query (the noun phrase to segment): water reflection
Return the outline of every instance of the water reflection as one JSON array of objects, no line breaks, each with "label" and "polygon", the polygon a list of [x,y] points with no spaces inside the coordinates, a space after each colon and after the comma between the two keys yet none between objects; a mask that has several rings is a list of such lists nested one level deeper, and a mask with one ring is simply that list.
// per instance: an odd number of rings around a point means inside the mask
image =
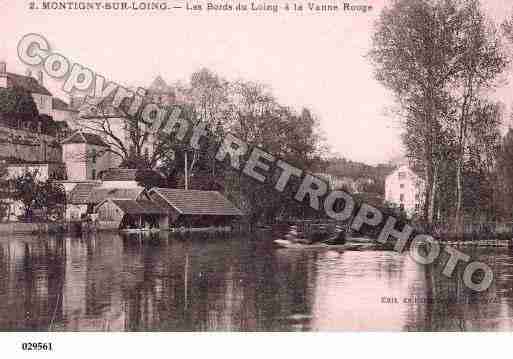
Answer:
[{"label": "water reflection", "polygon": [[152,238],[127,237],[104,233],[89,238],[23,237],[0,237],[0,330],[113,331],[167,331],[386,330],[513,330],[512,300],[513,256],[508,250],[478,251],[472,253],[493,266],[497,278],[488,292],[477,295],[466,290],[461,281],[442,278],[439,267],[427,269],[414,263],[408,256],[390,252],[329,252],[275,250],[266,236],[250,238],[197,236],[182,239],[164,233]]}]

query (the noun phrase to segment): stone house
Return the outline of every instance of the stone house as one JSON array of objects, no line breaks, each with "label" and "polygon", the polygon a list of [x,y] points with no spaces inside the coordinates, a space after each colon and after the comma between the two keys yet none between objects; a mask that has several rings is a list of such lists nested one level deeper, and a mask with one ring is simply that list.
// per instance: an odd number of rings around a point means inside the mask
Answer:
[{"label": "stone house", "polygon": [[76,180],[85,181],[98,179],[100,173],[111,168],[112,162],[112,154],[108,151],[109,147],[99,135],[90,133],[83,132],[79,130],[72,135],[61,142],[63,156],[63,160],[66,165],[67,175],[68,180]]}]

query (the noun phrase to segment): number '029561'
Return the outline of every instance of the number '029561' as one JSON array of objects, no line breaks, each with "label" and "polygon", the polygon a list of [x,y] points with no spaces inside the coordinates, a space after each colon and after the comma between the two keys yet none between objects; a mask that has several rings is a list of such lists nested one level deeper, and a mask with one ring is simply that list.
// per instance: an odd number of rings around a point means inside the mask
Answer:
[{"label": "number '029561'", "polygon": [[52,343],[48,342],[49,343],[37,342],[25,342],[23,343],[22,344],[22,350],[27,351],[52,351]]}]

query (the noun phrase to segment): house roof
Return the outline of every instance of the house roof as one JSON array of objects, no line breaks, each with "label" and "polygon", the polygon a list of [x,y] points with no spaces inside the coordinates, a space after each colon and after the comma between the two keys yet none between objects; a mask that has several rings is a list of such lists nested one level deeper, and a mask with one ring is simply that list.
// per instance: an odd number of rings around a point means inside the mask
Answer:
[{"label": "house roof", "polygon": [[424,173],[413,168],[408,165],[405,164],[403,165],[398,166],[389,173],[386,177],[387,178],[391,176],[396,174],[397,172],[406,171],[410,172],[412,174],[417,177],[421,179],[424,179]]},{"label": "house roof", "polygon": [[242,216],[243,214],[238,208],[220,193],[216,191],[184,190],[179,189],[157,188],[152,188],[149,193],[156,193],[161,197],[173,208],[182,214],[189,215],[207,215],[230,216]]},{"label": "house roof", "polygon": [[135,181],[138,176],[143,177],[147,174],[148,175],[152,175],[156,174],[162,177],[162,175],[156,171],[149,169],[136,169],[116,168],[112,168],[103,172],[102,177],[102,181]]},{"label": "house roof", "polygon": [[68,194],[68,200],[67,198],[68,203],[73,204],[89,204],[89,198],[92,192],[93,188],[98,186],[100,184],[90,183],[78,183]]},{"label": "house roof", "polygon": [[84,143],[88,144],[106,147],[109,147],[109,145],[105,143],[105,142],[100,136],[96,134],[79,131],[77,131],[69,137],[62,141],[61,144],[62,144]]},{"label": "house roof", "polygon": [[13,87],[23,89],[31,93],[43,94],[44,95],[52,96],[52,94],[34,78],[13,73],[7,72],[7,77],[11,82]]},{"label": "house roof", "polygon": [[138,170],[136,169],[135,169],[113,168],[115,169],[110,169],[103,172],[102,176],[102,180],[107,181],[135,181],[136,175]]},{"label": "house roof", "polygon": [[71,108],[67,103],[60,99],[55,97],[53,97],[52,100],[52,108],[58,110],[68,111],[73,112],[78,112],[78,111]]},{"label": "house roof", "polygon": [[144,189],[143,187],[136,187],[132,188],[94,188],[91,193],[88,199],[88,203],[100,203],[107,199],[124,199],[135,200],[143,193]]},{"label": "house roof", "polygon": [[126,214],[167,214],[166,208],[162,208],[153,202],[148,200],[125,200],[113,199],[109,200],[118,207]]},{"label": "house roof", "polygon": [[75,96],[71,98],[70,107],[74,110],[81,113],[81,118],[85,119],[96,118],[125,118],[126,114],[120,109],[116,107],[111,104],[107,104],[100,101],[99,103],[95,103],[94,99],[90,102],[86,102],[86,97],[77,97]]}]

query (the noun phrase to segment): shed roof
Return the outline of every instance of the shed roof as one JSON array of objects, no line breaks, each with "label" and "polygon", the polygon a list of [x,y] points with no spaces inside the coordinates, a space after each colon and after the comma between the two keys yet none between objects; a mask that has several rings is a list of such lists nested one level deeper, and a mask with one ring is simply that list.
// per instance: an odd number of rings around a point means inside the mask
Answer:
[{"label": "shed roof", "polygon": [[68,203],[77,205],[82,204],[89,204],[89,198],[92,192],[93,188],[97,187],[99,185],[95,183],[78,183],[68,194],[68,200],[67,198]]},{"label": "shed roof", "polygon": [[132,200],[123,200],[113,199],[109,200],[118,207],[126,214],[167,214],[167,210],[158,206],[158,205],[151,201],[147,200],[138,200],[140,201]]},{"label": "shed roof", "polygon": [[172,208],[176,209],[179,213],[187,215],[205,215],[228,216],[242,216],[243,214],[236,206],[220,193],[216,191],[184,190],[180,189],[156,188],[152,188],[149,193],[156,193],[166,201]]},{"label": "shed roof", "polygon": [[135,187],[131,188],[94,188],[91,193],[88,199],[89,203],[99,203],[107,199],[115,199],[136,200],[143,193],[144,189],[143,187]]}]

